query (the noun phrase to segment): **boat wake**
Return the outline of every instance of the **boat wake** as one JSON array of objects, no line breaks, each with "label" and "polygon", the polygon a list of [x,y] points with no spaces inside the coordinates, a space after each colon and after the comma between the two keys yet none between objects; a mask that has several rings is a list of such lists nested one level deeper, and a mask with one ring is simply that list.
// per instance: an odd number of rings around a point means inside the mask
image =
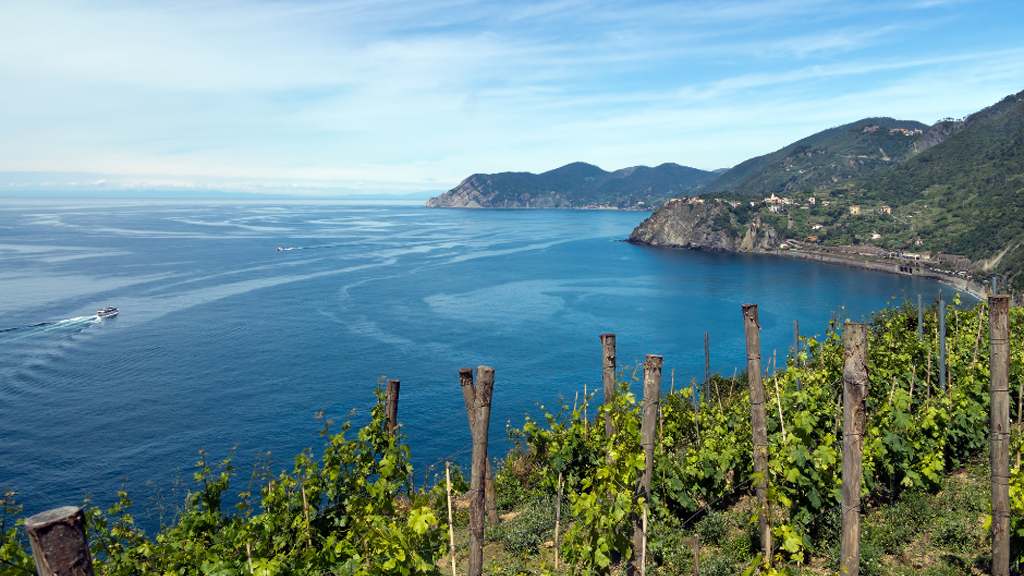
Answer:
[{"label": "boat wake", "polygon": [[9,343],[29,338],[45,336],[62,336],[69,337],[79,334],[92,325],[102,321],[97,315],[91,315],[66,319],[54,322],[49,322],[26,326],[0,329],[0,342]]}]

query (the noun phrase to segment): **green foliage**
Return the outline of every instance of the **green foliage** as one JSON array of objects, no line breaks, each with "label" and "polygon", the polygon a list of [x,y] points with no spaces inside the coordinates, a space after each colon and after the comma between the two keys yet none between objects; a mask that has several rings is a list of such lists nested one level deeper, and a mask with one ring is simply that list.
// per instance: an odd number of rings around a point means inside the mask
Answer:
[{"label": "green foliage", "polygon": [[[817,554],[838,559],[842,450],[841,382],[843,358],[842,323],[834,323],[824,336],[804,339],[800,353],[765,379],[769,443],[768,489],[774,546],[771,568],[751,556],[757,552],[756,508],[740,519],[747,532],[738,535],[727,520],[737,500],[752,496],[750,408],[745,375],[736,381],[715,376],[707,387],[697,385],[663,395],[651,493],[648,547],[650,558],[665,566],[684,566],[683,557],[675,549],[688,546],[682,534],[697,531],[705,545],[722,551],[733,562],[781,573]],[[945,483],[949,473],[987,458],[989,413],[987,304],[964,310],[955,299],[947,307],[948,387],[938,388],[937,305],[925,310],[924,339],[917,338],[917,312],[909,303],[888,308],[872,316],[869,332],[869,389],[861,497],[867,514],[873,504],[892,503],[868,515],[862,542],[862,572],[884,574],[883,555],[900,553],[918,534],[935,530],[935,544],[955,557],[981,545],[979,521],[988,511],[985,493]],[[617,428],[610,439],[566,405],[545,415],[546,427],[529,419],[523,429],[510,431],[523,451],[536,455],[535,465],[548,479],[564,473],[573,521],[562,547],[566,559],[586,571],[609,572],[613,550],[628,558],[631,515],[639,514],[643,496],[632,497],[637,475],[645,463],[639,440],[640,404],[630,391],[633,380],[626,375],[613,402],[599,408],[598,423],[609,413]],[[1018,393],[1024,373],[1024,309],[1011,310],[1011,396]],[[1024,474],[1016,465],[1011,472],[1012,527],[1016,547],[1024,540]],[[941,491],[941,499],[961,512],[957,515],[938,513],[930,495]],[[1010,442],[1020,442],[1018,431]]]},{"label": "green foliage", "polygon": [[16,503],[14,498],[15,494],[4,487],[0,487],[4,498],[0,502],[0,576],[22,576],[26,573],[34,573],[34,564],[31,558],[26,552],[25,540],[19,537],[19,531],[23,521],[19,519],[23,508]]},{"label": "green foliage", "polygon": [[[648,556],[653,574],[686,574],[692,567],[692,540],[699,535],[705,573],[793,574],[817,556],[838,567],[842,451],[841,384],[843,360],[842,322],[836,322],[822,336],[803,339],[800,352],[764,375],[768,436],[768,518],[775,545],[769,558],[760,553],[753,477],[748,377],[715,378],[662,395],[650,493],[636,493],[638,474],[646,467],[640,439],[642,403],[631,391],[638,381],[636,372],[620,373],[615,398],[595,410],[590,396],[572,408],[562,402],[539,422],[528,418],[521,429],[508,429],[515,446],[497,468],[495,485],[500,508],[516,508],[519,516],[488,532],[513,560],[491,565],[495,573],[530,572],[528,560],[552,534],[558,476],[563,477],[561,556],[575,572],[615,573],[617,560],[630,557],[633,526],[647,508]],[[89,507],[88,521],[98,574],[236,574],[250,571],[257,574],[438,574],[437,560],[447,553],[443,484],[425,492],[413,489],[408,446],[385,433],[383,407],[377,406],[368,425],[353,434],[347,422],[333,434],[325,418],[323,452],[302,451],[291,470],[272,477],[256,464],[233,512],[221,507],[236,475],[230,457],[213,463],[203,451],[185,505],[176,520],[151,539],[135,526],[127,493],[105,510]],[[989,409],[987,304],[963,310],[955,299],[947,307],[948,386],[938,387],[936,304],[924,311],[923,339],[917,337],[917,310],[905,303],[874,313],[868,330],[869,388],[863,458],[861,573],[887,574],[883,558],[906,555],[908,542],[933,554],[933,573],[984,566],[988,524],[987,470]],[[21,512],[7,492],[3,505],[0,575],[31,563],[11,519]],[[1015,558],[1024,546],[1024,468],[1011,459],[1011,539]],[[1010,309],[1011,396],[1017,398],[1024,380],[1024,309]],[[1020,453],[1023,427],[1017,422],[1010,437],[1012,451]],[[457,493],[469,488],[457,467],[451,476]],[[604,434],[605,416],[614,424],[614,434]]]},{"label": "green foliage", "polygon": [[553,538],[556,516],[556,497],[542,497],[521,505],[519,512],[515,517],[495,528],[490,528],[485,536],[490,540],[496,540],[502,543],[506,552],[516,555],[523,555],[536,552],[540,544]]},{"label": "green foliage", "polygon": [[[235,512],[221,509],[235,472],[230,458],[212,464],[203,450],[194,475],[195,488],[187,494],[183,509],[175,522],[150,539],[136,526],[130,511],[132,502],[125,492],[106,510],[87,507],[87,521],[96,571],[98,575],[171,574],[200,574],[225,575],[251,572],[258,575],[341,573],[359,575],[388,574],[438,574],[436,562],[446,551],[444,532],[429,505],[428,496],[413,492],[409,452],[400,435],[390,438],[384,429],[384,412],[382,402],[372,410],[371,422],[349,439],[350,425],[347,421],[337,433],[330,433],[331,420],[323,419],[325,445],[319,458],[307,449],[296,457],[293,469],[272,477],[255,466],[246,490],[240,493]],[[5,534],[4,561],[22,562],[24,557],[9,549]]]}]

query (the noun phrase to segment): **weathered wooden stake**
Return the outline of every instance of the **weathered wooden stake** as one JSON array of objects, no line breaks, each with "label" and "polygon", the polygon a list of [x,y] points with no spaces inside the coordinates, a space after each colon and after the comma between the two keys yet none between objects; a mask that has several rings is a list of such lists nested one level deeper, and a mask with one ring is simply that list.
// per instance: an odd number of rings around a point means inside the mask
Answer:
[{"label": "weathered wooden stake", "polygon": [[761,360],[758,312],[757,304],[746,304],[742,306],[746,343],[748,382],[751,401],[751,412],[754,474],[759,476],[755,486],[759,510],[759,531],[762,548],[766,557],[770,557],[772,549],[771,540],[771,532],[767,517],[767,439],[764,386],[761,376]]},{"label": "weathered wooden stake", "polygon": [[400,384],[400,380],[388,379],[386,386],[385,410],[386,422],[386,429],[389,436],[394,436],[397,425],[397,416]]},{"label": "weathered wooden stake", "polygon": [[910,383],[910,406],[913,407],[913,401],[914,393],[916,386],[916,366],[912,365],[912,369]]},{"label": "weathered wooden stake", "polygon": [[776,391],[776,397],[779,415],[783,438],[783,442],[785,445],[787,436],[785,427],[784,420],[783,412],[781,404],[781,395],[780,391],[778,383],[777,371],[774,375],[774,383]]},{"label": "weathered wooden stake", "polygon": [[[645,470],[638,475],[634,498],[634,502],[642,497],[646,503],[650,498],[649,494],[653,472],[653,465],[657,415],[660,402],[660,390],[663,359],[660,355],[647,354],[644,366],[644,387],[641,429],[641,443],[645,458]],[[639,567],[642,571],[642,560],[645,537],[641,518],[635,512],[632,516],[633,527],[632,554],[627,569],[627,574],[634,575]]]},{"label": "weathered wooden stake", "polygon": [[559,472],[557,488],[556,515],[556,519],[554,537],[554,568],[556,572],[559,568],[559,544],[560,522],[560,514],[562,495],[563,477],[563,473]]},{"label": "weathered wooden stake", "polygon": [[939,306],[939,357],[938,361],[939,377],[939,384],[942,391],[945,392],[947,383],[946,376],[947,376],[946,347],[946,307],[944,301],[940,299]]},{"label": "weathered wooden stake", "polygon": [[642,550],[640,571],[642,576],[646,576],[646,554],[647,536],[648,514],[648,503],[645,501],[643,505],[642,516],[642,532],[643,540],[641,550]]},{"label": "weathered wooden stake", "polygon": [[[793,322],[793,351],[794,365],[798,365],[799,353],[800,349],[799,342],[799,321],[795,319]],[[802,388],[800,379],[796,377],[796,385],[797,391],[800,391]]]},{"label": "weathered wooden stake", "polygon": [[1008,310],[1009,312],[1009,296],[990,296],[989,301],[990,347],[991,449],[992,551],[992,576],[1008,576],[1010,560],[1009,455],[1009,369],[1010,363]]},{"label": "weathered wooden stake", "polygon": [[587,386],[588,385],[584,384],[584,401],[583,405],[584,427],[585,439],[587,438],[588,426],[588,413],[587,409],[588,405],[588,397]]},{"label": "weathered wooden stake", "polygon": [[452,576],[457,576],[456,568],[454,527],[452,503],[452,496],[450,474],[450,462],[446,462],[446,484],[447,500],[450,546],[450,556]]},{"label": "weathered wooden stake", "polygon": [[918,315],[918,320],[917,333],[919,341],[923,341],[923,316],[922,299],[922,295],[918,293],[918,303],[917,307]]},{"label": "weathered wooden stake", "polygon": [[305,525],[307,536],[307,545],[310,549],[312,547],[311,540],[310,522],[309,515],[309,508],[305,490],[304,484],[300,486],[304,509]]},{"label": "weathered wooden stake", "polygon": [[94,576],[93,567],[85,530],[85,518],[81,507],[65,506],[36,514],[25,521],[24,527],[30,541],[38,576]]},{"label": "weathered wooden stake", "polygon": [[862,460],[863,438],[866,425],[866,402],[868,389],[867,342],[865,323],[846,323],[843,330],[844,353],[843,390],[843,440],[842,485],[841,550],[841,573],[845,576],[855,576],[859,575],[860,491],[862,475]]},{"label": "weathered wooden stake", "polygon": [[[692,403],[694,422],[698,445],[701,445],[701,434],[698,416],[699,416],[700,404],[697,399],[698,395],[697,384],[695,379],[691,379],[691,387]],[[700,394],[702,401],[704,393],[702,391]]]},{"label": "weathered wooden stake", "polygon": [[699,535],[695,533],[692,540],[694,559],[694,576],[700,576],[700,565],[699,558],[700,546],[700,542]]},{"label": "weathered wooden stake", "polygon": [[[476,429],[476,413],[475,408],[477,389],[474,385],[472,368],[464,368],[459,370],[460,383],[462,390],[471,432]],[[497,526],[500,520],[498,515],[491,467],[489,459],[486,463],[486,478],[484,490],[488,520],[492,526]]]},{"label": "weathered wooden stake", "polygon": [[[602,376],[603,380],[604,402],[605,406],[611,403],[616,393],[615,371],[616,367],[616,339],[615,334],[601,334],[603,369]],[[611,413],[609,410],[605,416],[605,427],[606,437],[611,437],[615,431]]]},{"label": "weathered wooden stake", "polygon": [[253,572],[252,563],[251,546],[251,542],[246,542],[246,546],[248,565],[249,573],[252,574]]},{"label": "weathered wooden stake", "polygon": [[705,392],[709,389],[710,385],[710,366],[709,345],[709,341],[708,334],[706,331],[704,334],[704,348],[705,370],[705,375],[704,388]]},{"label": "weathered wooden stake", "polygon": [[482,575],[483,559],[485,501],[485,486],[488,475],[488,458],[487,454],[490,411],[494,382],[494,368],[480,365],[477,369],[477,380],[474,390],[474,403],[473,442],[471,477],[470,521],[469,530],[470,539],[469,576],[478,576]]},{"label": "weathered wooden stake", "polygon": [[793,350],[794,359],[798,356],[799,352],[799,321],[796,319],[794,319],[793,324],[793,345],[792,352]]}]

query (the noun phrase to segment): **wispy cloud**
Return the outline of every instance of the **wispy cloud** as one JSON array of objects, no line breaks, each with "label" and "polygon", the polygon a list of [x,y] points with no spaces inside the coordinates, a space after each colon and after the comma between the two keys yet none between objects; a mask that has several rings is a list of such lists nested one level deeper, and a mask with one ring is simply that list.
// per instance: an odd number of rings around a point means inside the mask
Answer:
[{"label": "wispy cloud", "polygon": [[858,119],[857,114],[890,115],[926,120],[966,114],[1024,86],[1024,6],[1008,1],[847,2],[836,0],[740,0],[729,2],[589,2],[562,0],[515,3],[464,0],[268,2],[249,0],[173,3],[68,1],[0,2],[0,169],[146,176],[109,180],[241,189],[297,184],[330,189],[403,191],[451,186],[474,171],[543,170],[579,159],[609,168],[672,161],[704,168],[727,166],[821,129]]}]

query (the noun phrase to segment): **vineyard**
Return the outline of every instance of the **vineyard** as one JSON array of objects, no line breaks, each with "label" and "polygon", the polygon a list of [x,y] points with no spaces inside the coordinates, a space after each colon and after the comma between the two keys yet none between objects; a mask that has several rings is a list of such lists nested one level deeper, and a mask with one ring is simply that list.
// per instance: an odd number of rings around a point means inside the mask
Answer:
[{"label": "vineyard", "polygon": [[[638,557],[641,572],[652,574],[839,574],[842,506],[844,319],[840,316],[821,337],[802,337],[797,350],[766,365],[754,382],[763,381],[767,468],[756,474],[748,372],[691,381],[658,397],[649,490],[636,491],[648,464],[641,436],[644,398],[634,394],[645,367],[620,367],[611,401],[599,403],[592,392],[559,402],[541,418],[507,430],[514,449],[494,462],[494,490],[501,523],[487,523],[484,572],[493,574],[618,573]],[[274,474],[258,461],[241,471],[230,459],[212,463],[203,453],[184,503],[155,536],[136,527],[133,502],[125,492],[108,510],[85,505],[90,548],[96,574],[324,575],[425,574],[467,573],[470,485],[456,466],[449,479],[456,503],[450,513],[444,473],[415,482],[410,453],[399,428],[393,435],[380,388],[369,425],[357,430],[322,416],[323,448],[297,454],[293,469]],[[989,311],[986,302],[964,310],[955,299],[945,310],[945,374],[940,364],[939,304],[925,308],[919,337],[918,308],[908,303],[876,312],[867,326],[868,379],[860,495],[860,574],[991,574]],[[1024,309],[1010,308],[1010,573],[1024,570],[1024,472],[1022,466],[1021,384],[1024,379]],[[0,576],[36,574],[14,493],[6,493],[0,523]],[[638,551],[632,535],[643,519],[643,551]],[[765,505],[755,499],[755,486],[765,487]]]}]

